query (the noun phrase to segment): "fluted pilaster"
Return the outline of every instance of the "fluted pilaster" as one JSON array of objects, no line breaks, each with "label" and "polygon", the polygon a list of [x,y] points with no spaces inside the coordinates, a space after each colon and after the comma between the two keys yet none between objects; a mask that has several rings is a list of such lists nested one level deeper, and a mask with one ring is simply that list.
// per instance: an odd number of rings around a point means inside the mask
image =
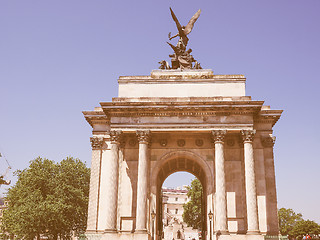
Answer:
[{"label": "fluted pilaster", "polygon": [[245,174],[246,195],[247,213],[247,223],[248,227],[247,232],[249,234],[254,234],[259,232],[258,214],[257,201],[256,187],[255,178],[255,170],[253,150],[253,142],[254,136],[256,132],[255,130],[242,130],[241,132],[244,144],[244,152]]},{"label": "fluted pilaster", "polygon": [[215,211],[216,209],[215,220],[216,222],[215,227],[216,227],[215,231],[219,231],[223,234],[228,233],[227,220],[227,214],[226,191],[225,181],[224,152],[224,138],[227,132],[226,130],[214,130],[212,131],[215,147],[215,181],[216,185],[215,202],[216,206]]},{"label": "fluted pilaster", "polygon": [[101,137],[94,137],[90,138],[92,148],[91,169],[90,181],[89,200],[88,207],[87,230],[90,231],[95,231],[97,230],[98,218],[99,192],[100,186],[100,179],[101,157],[101,151],[104,141],[105,140]]},{"label": "fluted pilaster", "polygon": [[147,190],[148,184],[147,186],[148,158],[148,146],[150,139],[150,130],[145,130],[143,131],[137,131],[136,133],[138,138],[139,144],[139,155],[138,172],[137,193],[137,197],[136,220],[136,232],[146,232],[147,208]]},{"label": "fluted pilaster", "polygon": [[117,220],[117,207],[118,191],[119,157],[119,146],[121,139],[122,131],[110,131],[110,141],[111,149],[110,158],[108,162],[108,166],[107,183],[108,189],[106,189],[106,196],[107,194],[106,201],[109,206],[107,209],[106,218],[107,216],[106,223],[106,232],[116,232]]}]

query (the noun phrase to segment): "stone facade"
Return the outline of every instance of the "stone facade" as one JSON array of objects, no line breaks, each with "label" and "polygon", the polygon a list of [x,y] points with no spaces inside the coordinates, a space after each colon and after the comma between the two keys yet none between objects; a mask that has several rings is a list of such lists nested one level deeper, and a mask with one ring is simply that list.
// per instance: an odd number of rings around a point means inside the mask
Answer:
[{"label": "stone facade", "polygon": [[[256,101],[245,95],[245,77],[241,75],[214,75],[211,70],[192,70],[188,71],[166,70],[155,70],[148,76],[119,77],[119,96],[110,102],[101,102],[100,106],[91,111],[83,112],[86,119],[93,129],[92,144],[92,159],[88,217],[87,236],[92,239],[156,239],[161,239],[161,223],[160,200],[162,183],[171,174],[178,171],[186,171],[195,175],[201,182],[204,188],[203,201],[204,208],[203,225],[203,237],[210,240],[210,233],[213,240],[219,235],[219,240],[230,239],[264,239],[264,235],[279,235],[273,150],[274,140],[272,128],[280,117],[282,110],[271,110],[269,106],[264,106],[262,101]],[[208,214],[211,210],[213,214],[213,222],[209,221]],[[151,212],[156,213],[153,220]]]}]

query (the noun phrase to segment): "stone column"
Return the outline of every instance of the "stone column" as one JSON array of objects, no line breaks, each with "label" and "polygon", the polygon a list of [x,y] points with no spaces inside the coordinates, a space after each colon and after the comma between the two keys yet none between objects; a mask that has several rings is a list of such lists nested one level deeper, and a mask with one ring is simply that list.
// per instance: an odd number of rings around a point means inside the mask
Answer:
[{"label": "stone column", "polygon": [[144,131],[138,131],[136,132],[139,142],[139,155],[138,170],[137,193],[137,197],[136,220],[136,232],[142,232],[142,233],[147,231],[146,227],[147,213],[147,190],[148,184],[147,180],[148,166],[148,146],[150,135],[149,129]]},{"label": "stone column", "polygon": [[104,141],[102,137],[92,137],[90,139],[92,147],[91,171],[90,180],[89,200],[88,207],[87,230],[88,231],[97,231],[98,217],[99,196],[100,186],[100,180],[101,156],[102,146]]},{"label": "stone column", "polygon": [[219,231],[222,235],[228,233],[227,220],[227,213],[226,190],[225,182],[224,153],[224,138],[226,134],[227,130],[213,130],[212,132],[214,140],[215,146],[215,182],[216,184],[215,203],[216,204],[215,209],[216,213],[215,214],[216,227],[215,232]]},{"label": "stone column", "polygon": [[106,190],[106,194],[107,196],[105,201],[108,205],[106,216],[107,217],[106,222],[106,228],[105,232],[116,232],[117,230],[116,225],[117,227],[117,210],[118,188],[119,165],[119,149],[120,139],[122,132],[120,131],[110,131],[111,151],[110,158],[108,162],[109,166],[108,167],[109,173],[108,171],[106,183],[108,187]]},{"label": "stone column", "polygon": [[259,232],[258,216],[257,201],[256,187],[255,176],[255,171],[253,151],[253,139],[256,132],[255,130],[242,130],[241,133],[243,138],[244,146],[244,153],[245,175],[246,194],[247,214],[247,224],[248,228],[247,230],[247,234],[255,234]]}]

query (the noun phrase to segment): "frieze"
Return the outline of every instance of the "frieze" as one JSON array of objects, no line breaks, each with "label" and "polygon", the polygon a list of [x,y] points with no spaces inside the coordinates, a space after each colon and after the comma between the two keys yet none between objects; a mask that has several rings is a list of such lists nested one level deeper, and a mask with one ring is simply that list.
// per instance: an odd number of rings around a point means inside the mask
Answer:
[{"label": "frieze", "polygon": [[102,137],[92,137],[90,138],[92,149],[94,150],[101,149],[103,145],[104,141],[104,138]]},{"label": "frieze", "polygon": [[232,137],[231,139],[227,139],[226,141],[227,145],[232,147],[233,146],[235,145],[235,141]]},{"label": "frieze", "polygon": [[179,139],[177,140],[177,144],[180,148],[181,147],[185,146],[185,142],[186,143],[184,139]]},{"label": "frieze", "polygon": [[161,144],[159,145],[163,147],[167,146],[167,139],[160,139],[159,144]]},{"label": "frieze", "polygon": [[201,147],[199,146],[203,146],[204,142],[203,139],[196,139],[195,142],[196,146]]},{"label": "frieze", "polygon": [[136,146],[137,142],[136,139],[132,138],[131,138],[128,143],[130,143],[128,144],[132,147]]},{"label": "frieze", "polygon": [[170,117],[175,116],[228,116],[232,114],[233,115],[246,115],[253,114],[256,112],[254,111],[237,111],[235,112],[231,110],[229,111],[222,111],[216,110],[218,111],[202,112],[188,112],[184,111],[162,112],[156,111],[158,112],[138,112],[140,111],[134,112],[116,112],[111,113],[112,118],[113,117],[131,117],[136,116],[141,117],[166,116]]},{"label": "frieze", "polygon": [[276,137],[271,135],[269,136],[263,136],[259,139],[261,139],[261,143],[263,147],[273,147],[276,139]]}]

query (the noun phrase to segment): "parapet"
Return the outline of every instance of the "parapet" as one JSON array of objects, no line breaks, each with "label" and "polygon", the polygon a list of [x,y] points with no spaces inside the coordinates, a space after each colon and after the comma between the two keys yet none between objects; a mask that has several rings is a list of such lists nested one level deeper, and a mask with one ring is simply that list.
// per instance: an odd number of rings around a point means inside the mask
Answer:
[{"label": "parapet", "polygon": [[202,69],[198,70],[153,70],[150,76],[122,76],[118,78],[119,88],[119,93],[118,97],[123,98],[156,97],[240,97],[245,96],[245,84],[246,78],[242,75],[214,75],[212,70],[208,69]]}]

